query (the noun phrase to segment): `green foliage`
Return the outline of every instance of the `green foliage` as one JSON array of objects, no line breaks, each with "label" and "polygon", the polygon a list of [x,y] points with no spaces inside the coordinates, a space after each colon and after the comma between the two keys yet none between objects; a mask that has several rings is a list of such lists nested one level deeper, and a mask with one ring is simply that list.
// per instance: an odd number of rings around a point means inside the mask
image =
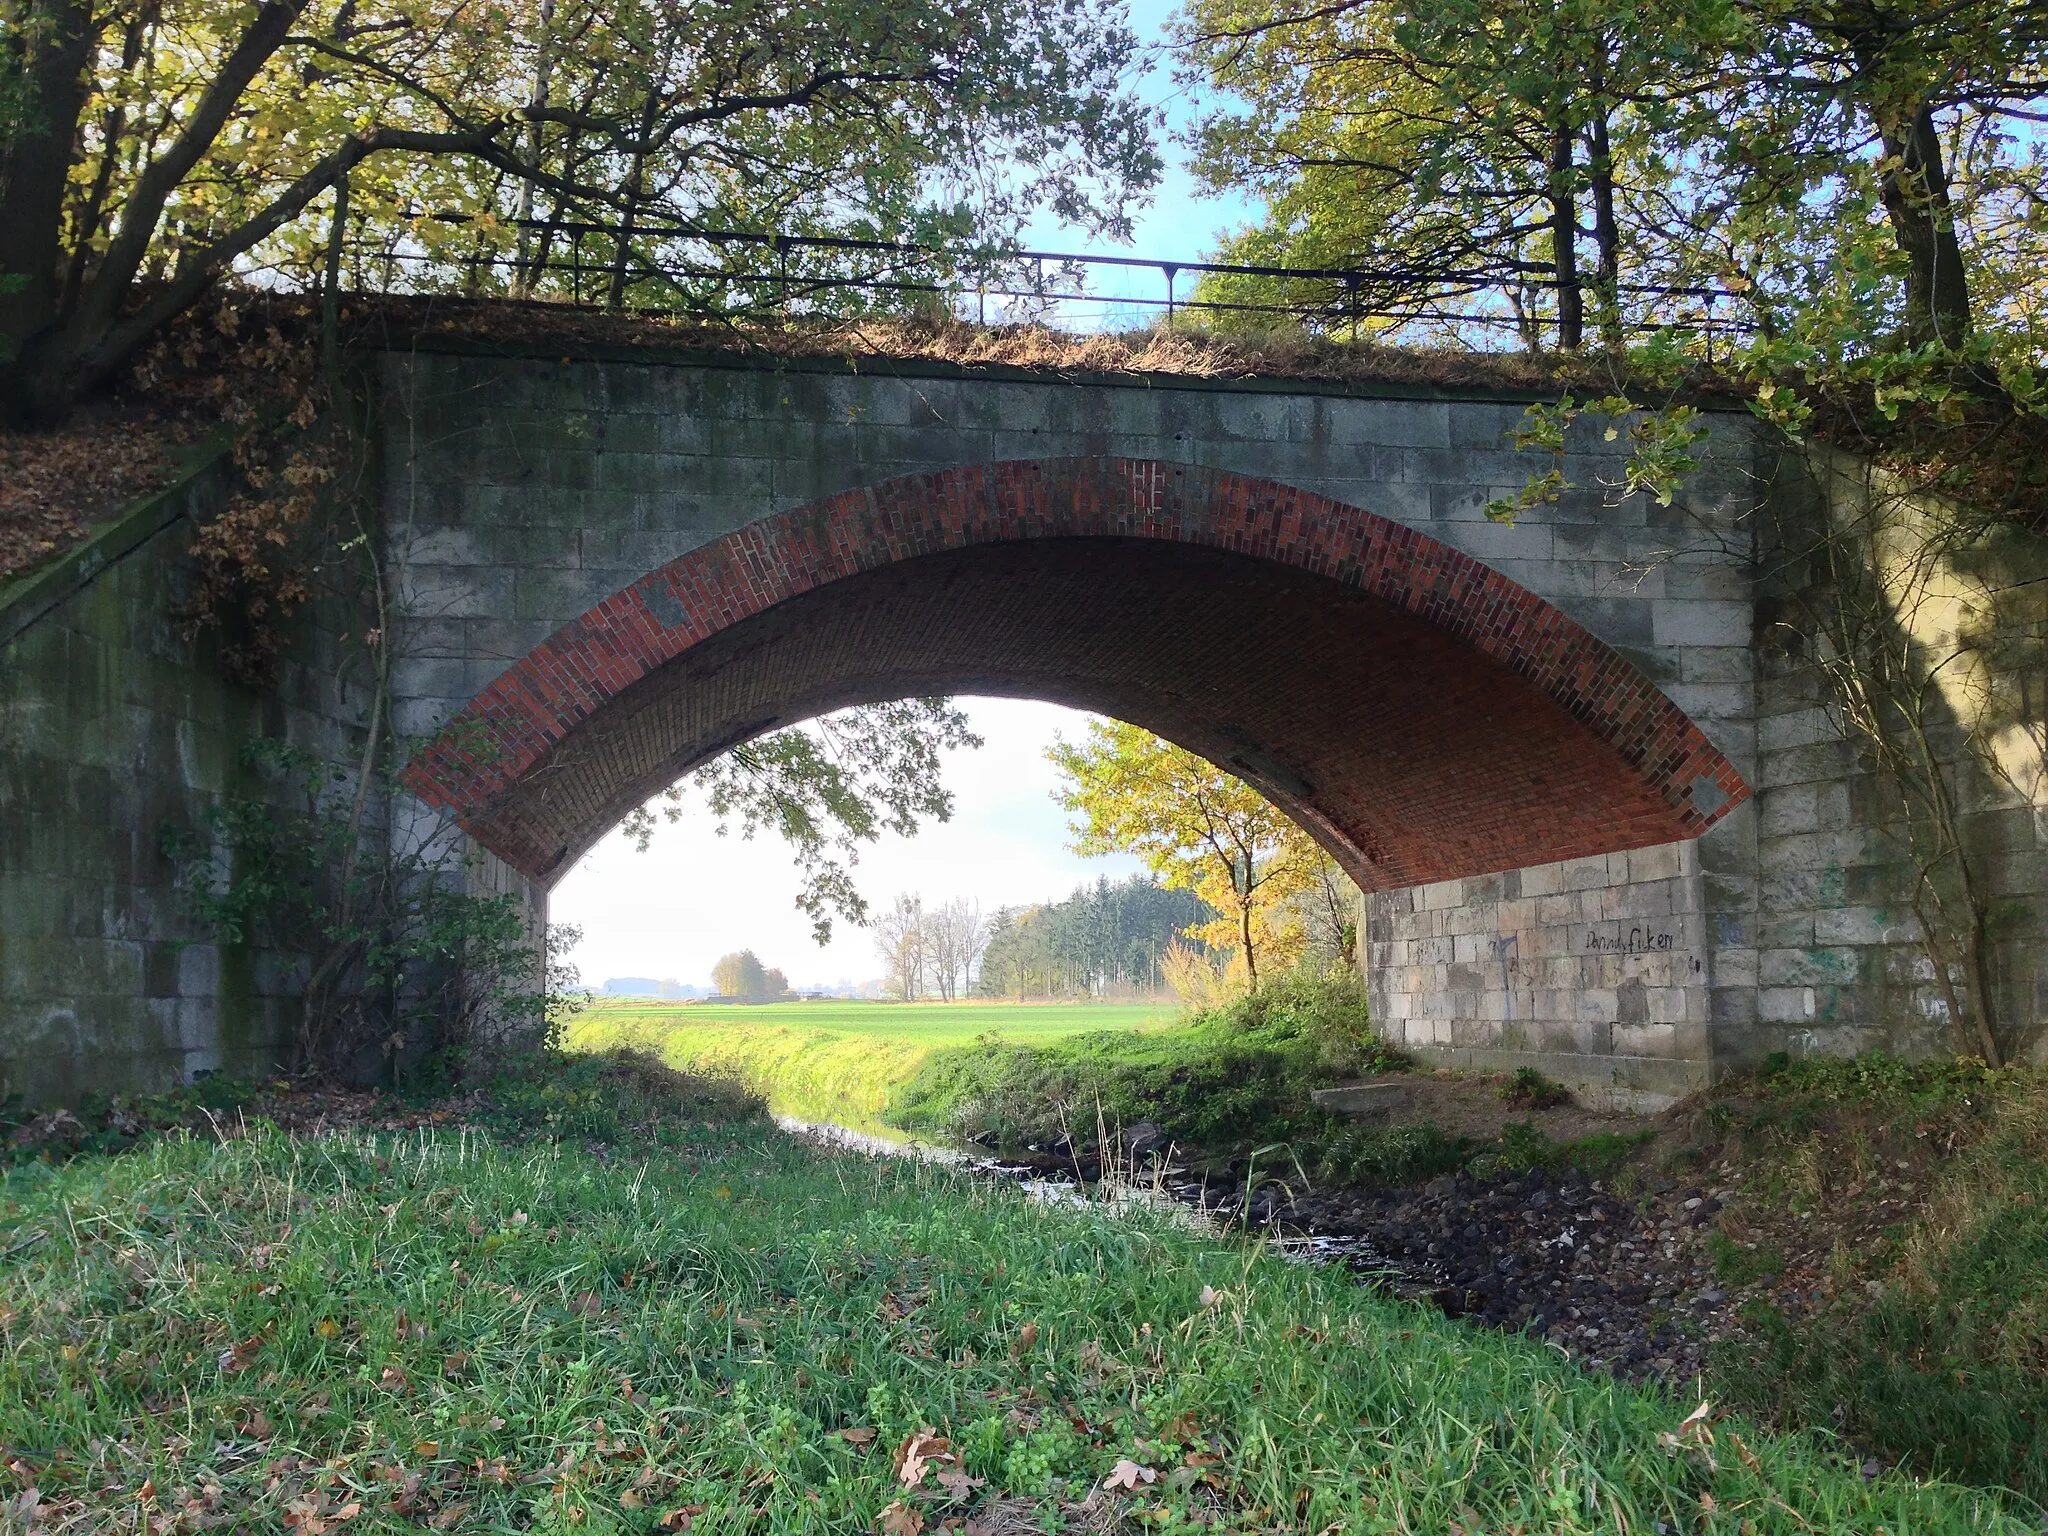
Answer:
[{"label": "green foliage", "polygon": [[1399,1187],[1462,1170],[1475,1153],[1472,1139],[1453,1136],[1433,1122],[1424,1121],[1393,1126],[1347,1125],[1321,1137],[1303,1150],[1302,1160],[1317,1186]]},{"label": "green foliage", "polygon": [[1783,1269],[1783,1256],[1772,1247],[1746,1247],[1717,1229],[1706,1234],[1706,1245],[1718,1282],[1733,1287],[1746,1287]]},{"label": "green foliage", "polygon": [[[1789,1320],[1766,1308],[1757,1312],[1749,1345],[1725,1350],[1717,1363],[1737,1399],[1797,1421],[1832,1422],[1888,1457],[1968,1481],[2001,1483],[2048,1503],[2048,1309],[2039,1280],[2048,1270],[2048,1093],[2037,1086],[2002,1097],[1988,1133],[1964,1151],[1931,1199],[1926,1214],[1882,1279],[1868,1282],[1879,1294],[1845,1298],[1811,1316]],[[1843,1071],[1827,1075],[1884,1105],[1949,1101],[1982,1086],[1887,1064],[1874,1082]]]},{"label": "green foliage", "polygon": [[1041,1046],[1012,1046],[993,1036],[976,1049],[939,1052],[893,1098],[887,1117],[905,1128],[961,1136],[994,1136],[1008,1143],[1052,1140],[1069,1128],[1092,1135],[1098,1111],[1113,1125],[1151,1121],[1172,1137],[1215,1147],[1285,1139],[1297,1130],[1320,1128],[1328,1119],[1310,1105],[1309,1090],[1341,1079],[1405,1064],[1369,1030],[1361,987],[1355,979],[1291,975],[1225,1007],[1209,1011],[1176,1028],[1151,1034],[1097,1033]]},{"label": "green foliage", "polygon": [[570,1023],[565,1041],[575,1051],[601,1051],[623,1046],[650,1052],[681,1071],[734,1076],[765,1096],[775,1112],[808,1122],[837,1124],[865,1134],[900,1140],[901,1133],[882,1118],[889,1101],[935,1052],[970,1046],[984,1034],[998,1033],[1010,1044],[1028,1044],[1109,1029],[1151,1028],[1172,1019],[1171,1011],[1158,1006],[1096,1003],[1020,1006],[984,1002],[908,1004],[838,1000],[744,1006],[638,1004],[600,1000]]},{"label": "green foliage", "polygon": [[1530,1122],[1509,1122],[1494,1141],[1453,1135],[1431,1121],[1420,1121],[1391,1126],[1345,1126],[1302,1143],[1298,1153],[1318,1185],[1382,1187],[1416,1184],[1441,1174],[1465,1173],[1477,1178],[1493,1178],[1538,1168],[1557,1175],[1571,1170],[1586,1178],[1608,1178],[1625,1165],[1655,1134],[1647,1131],[1630,1134],[1603,1131],[1581,1139],[1551,1140]]},{"label": "green foliage", "polygon": [[[667,1153],[627,1160],[564,1142],[508,1146],[471,1132],[161,1140],[129,1155],[13,1172],[0,1186],[1,1439],[50,1520],[112,1530],[137,1509],[146,1483],[164,1508],[213,1507],[254,1529],[303,1528],[355,1507],[344,1528],[649,1532],[683,1523],[710,1536],[758,1525],[795,1536],[867,1530],[899,1499],[932,1526],[951,1512],[987,1514],[998,1496],[1079,1501],[1125,1457],[1162,1473],[1131,1505],[1164,1533],[1220,1516],[1226,1528],[1376,1531],[1395,1509],[1410,1530],[1699,1530],[1703,1495],[1762,1536],[1859,1531],[2017,1536],[2034,1528],[1995,1496],[1884,1475],[1868,1483],[1822,1442],[1727,1420],[1751,1454],[1699,1454],[1667,1444],[1690,1404],[1582,1371],[1532,1340],[1487,1333],[1376,1295],[1342,1272],[1289,1264],[1150,1212],[1039,1206],[1016,1191],[914,1161],[827,1157],[757,1126],[695,1127]],[[927,1426],[948,1437],[984,1487],[953,1505],[931,1477],[906,1490],[891,1450]],[[1003,1507],[1021,1530],[1062,1516],[1046,1503]]]},{"label": "green foliage", "polygon": [[[444,837],[393,850],[380,829],[364,826],[365,787],[353,771],[319,761],[281,742],[258,738],[242,747],[243,766],[268,792],[221,798],[205,807],[200,828],[163,823],[160,846],[174,864],[181,906],[207,935],[221,944],[259,946],[304,963],[305,980],[295,1053],[300,1070],[345,1071],[366,1047],[378,1046],[394,1060],[410,1039],[452,1050],[487,1050],[518,1040],[538,1043],[575,1005],[562,989],[567,976],[536,952],[516,896],[470,894]],[[577,939],[573,929],[557,926],[547,942],[557,956]]]},{"label": "green foliage", "polygon": [[256,1094],[253,1083],[206,1073],[187,1085],[152,1094],[87,1094],[74,1106],[32,1112],[13,1094],[0,1104],[0,1162],[18,1164],[27,1162],[60,1163],[75,1157],[122,1151],[149,1137],[180,1128],[204,1132],[242,1108]]},{"label": "green foliage", "polygon": [[1517,450],[1541,450],[1556,456],[1557,466],[1530,481],[1512,497],[1494,499],[1483,508],[1488,519],[1512,526],[1519,514],[1539,505],[1554,504],[1572,485],[1563,474],[1566,433],[1576,420],[1589,413],[1605,417],[1604,440],[1614,442],[1623,435],[1618,420],[1634,416],[1626,431],[1630,452],[1620,485],[1605,488],[1619,496],[1647,495],[1658,504],[1669,507],[1687,475],[1699,467],[1696,449],[1709,433],[1698,408],[1683,403],[1645,409],[1626,395],[1612,395],[1582,404],[1568,393],[1554,407],[1540,402],[1527,406],[1522,424],[1511,432],[1510,439]]},{"label": "green foliage", "polygon": [[535,1053],[502,1063],[483,1085],[481,1119],[499,1132],[610,1144],[630,1142],[667,1146],[685,1144],[698,1129],[764,1120],[766,1102],[732,1075],[681,1072],[644,1051],[618,1048],[599,1053]]},{"label": "green foliage", "polygon": [[[812,310],[872,308],[874,297],[806,281],[874,271],[878,263],[847,248],[722,245],[678,236],[685,229],[933,242],[1000,241],[1042,209],[1094,230],[1122,230],[1127,201],[1157,178],[1150,114],[1129,87],[1137,41],[1117,7],[1088,0],[835,0],[794,9],[730,0],[680,10],[635,0],[458,0],[425,21],[388,0],[277,0],[238,8],[178,0],[128,13],[67,0],[32,0],[29,47],[15,5],[0,36],[0,116],[44,127],[0,138],[0,268],[32,274],[18,301],[0,294],[0,349],[25,342],[29,363],[2,381],[60,406],[107,373],[224,272],[254,269],[306,288],[318,283],[336,189],[348,187],[341,270],[356,285],[565,297],[580,285],[562,266],[572,250],[583,297],[722,313],[784,306],[794,281]],[[394,247],[414,258],[389,273]]]},{"label": "green foliage", "polygon": [[1900,1125],[1909,1127],[1928,1120],[1980,1115],[2001,1096],[2034,1080],[2026,1067],[1991,1068],[1976,1058],[1941,1057],[1911,1060],[1870,1051],[1851,1058],[1815,1057],[1797,1059],[1775,1052],[1743,1087],[1761,1103],[1758,1109],[1740,1117],[1750,1130],[1782,1125],[1794,1131],[1848,1105],[1874,1111]]}]

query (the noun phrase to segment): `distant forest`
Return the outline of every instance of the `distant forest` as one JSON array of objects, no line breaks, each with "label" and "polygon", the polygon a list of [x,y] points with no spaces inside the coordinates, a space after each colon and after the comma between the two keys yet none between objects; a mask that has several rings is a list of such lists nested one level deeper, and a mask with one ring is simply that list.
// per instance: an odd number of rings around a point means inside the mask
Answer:
[{"label": "distant forest", "polygon": [[1160,961],[1175,940],[1206,953],[1205,946],[1184,937],[1183,929],[1213,920],[1213,910],[1193,893],[1160,885],[1140,874],[1118,884],[1102,878],[1092,887],[1083,885],[1064,901],[1019,908],[1002,908],[989,919],[989,936],[979,972],[979,990],[986,996],[1024,999],[1088,994],[1157,993],[1166,987]]}]

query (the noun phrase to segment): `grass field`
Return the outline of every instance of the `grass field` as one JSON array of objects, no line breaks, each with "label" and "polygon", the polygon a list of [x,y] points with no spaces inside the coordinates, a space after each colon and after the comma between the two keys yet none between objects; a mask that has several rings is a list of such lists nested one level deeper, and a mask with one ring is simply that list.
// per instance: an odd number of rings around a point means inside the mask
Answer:
[{"label": "grass field", "polygon": [[774,1112],[809,1121],[827,1121],[900,1140],[903,1133],[883,1123],[881,1113],[895,1089],[915,1076],[934,1051],[973,1044],[985,1035],[997,1036],[1006,1044],[1039,1045],[1094,1031],[1164,1027],[1179,1016],[1172,1005],[1126,1004],[889,1003],[845,1001],[738,1006],[598,1000],[570,1023],[566,1044],[573,1050],[592,1051],[628,1046],[649,1050],[679,1069],[734,1072],[767,1098]]},{"label": "grass field", "polygon": [[[685,1530],[696,1536],[830,1536],[937,1531],[962,1514],[999,1533],[1116,1529],[1182,1536],[1411,1532],[2031,1533],[2000,1496],[1862,1476],[1822,1441],[1689,1414],[1692,1402],[1582,1374],[1540,1343],[1483,1333],[1360,1289],[1347,1274],[1288,1264],[1152,1214],[1056,1208],[924,1162],[823,1155],[765,1129],[684,1124],[660,1146],[505,1145],[471,1132],[165,1138],[127,1153],[13,1168],[0,1184],[0,1444],[8,1448],[4,1527],[54,1531],[539,1532],[570,1536]],[[1075,1509],[1124,1462],[1128,1524]],[[901,1452],[921,1432],[923,1453],[914,1470]]]}]

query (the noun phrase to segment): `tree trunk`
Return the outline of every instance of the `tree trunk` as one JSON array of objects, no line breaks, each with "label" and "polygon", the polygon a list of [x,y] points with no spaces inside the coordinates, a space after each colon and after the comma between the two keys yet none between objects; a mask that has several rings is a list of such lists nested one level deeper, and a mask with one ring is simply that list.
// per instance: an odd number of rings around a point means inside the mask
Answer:
[{"label": "tree trunk", "polygon": [[1616,208],[1615,185],[1607,114],[1603,111],[1595,113],[1589,129],[1589,181],[1593,201],[1594,233],[1597,255],[1595,286],[1596,317],[1604,349],[1619,356],[1625,347],[1619,296],[1619,274],[1621,241]]},{"label": "tree trunk", "polygon": [[1957,235],[1943,149],[1931,109],[1923,103],[1907,122],[1879,122],[1880,136],[1888,168],[1882,182],[1882,197],[1898,248],[1907,259],[1906,338],[1910,346],[1936,342],[1954,349],[1967,338],[1972,324],[1967,275]]},{"label": "tree trunk", "polygon": [[[59,298],[64,206],[73,152],[89,91],[87,65],[98,36],[90,6],[77,0],[3,0],[0,12],[7,36],[0,43],[0,75],[10,76],[18,124],[0,145],[0,364],[11,364],[29,342],[53,323]],[[0,366],[8,408],[19,411],[23,369]]]},{"label": "tree trunk", "polygon": [[1574,139],[1570,129],[1561,127],[1553,132],[1548,194],[1552,210],[1553,259],[1557,293],[1559,346],[1562,350],[1575,351],[1583,344],[1584,300],[1577,262],[1577,208],[1571,180],[1574,167]]},{"label": "tree trunk", "polygon": [[1253,941],[1253,931],[1252,890],[1246,889],[1240,903],[1240,931],[1247,966],[1248,986],[1250,990],[1257,991],[1258,977]]},{"label": "tree trunk", "polygon": [[[125,120],[124,104],[118,101],[108,105],[101,122],[101,153],[91,188],[70,229],[72,248],[58,304],[57,317],[60,321],[70,313],[85,278],[95,233],[99,230],[116,167]],[[140,62],[149,19],[139,16],[130,20],[122,41],[122,75],[132,75]]]},{"label": "tree trunk", "polygon": [[[514,270],[514,296],[521,299],[530,296],[540,266],[532,260],[531,222],[533,209],[534,181],[530,175],[520,183],[516,216],[518,233]],[[552,31],[556,0],[542,0],[534,90],[530,104],[536,111],[549,105],[553,61]],[[530,123],[524,162],[530,172],[538,169],[542,155],[543,129],[539,122]]]}]

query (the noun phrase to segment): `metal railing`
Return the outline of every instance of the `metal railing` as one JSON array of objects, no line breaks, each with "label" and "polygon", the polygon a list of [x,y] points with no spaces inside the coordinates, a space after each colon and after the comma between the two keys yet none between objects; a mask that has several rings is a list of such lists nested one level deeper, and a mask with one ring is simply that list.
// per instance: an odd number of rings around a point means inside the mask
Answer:
[{"label": "metal railing", "polygon": [[[989,324],[991,300],[998,306],[996,321],[1045,318],[1049,311],[1078,304],[1175,316],[1182,311],[1284,318],[1382,335],[1420,327],[1506,331],[1518,336],[1554,325],[1554,313],[1517,314],[1507,295],[1554,303],[1558,281],[1539,269],[1303,267],[992,247],[951,248],[844,236],[776,234],[651,223],[625,227],[582,220],[517,220],[522,250],[452,255],[390,246],[355,252],[357,270],[381,268],[385,291],[429,291],[541,297],[578,306],[671,314],[845,314],[832,295],[942,299],[959,316]],[[1626,330],[1738,335],[1751,329],[1735,292],[1715,287],[1623,282],[1615,293]],[[1179,292],[1179,280],[1191,275],[1302,286],[1304,294],[1251,297]],[[1097,272],[1156,273],[1160,284],[1155,293],[1105,292],[1089,286]],[[736,252],[770,257],[769,263],[735,263]]]}]

